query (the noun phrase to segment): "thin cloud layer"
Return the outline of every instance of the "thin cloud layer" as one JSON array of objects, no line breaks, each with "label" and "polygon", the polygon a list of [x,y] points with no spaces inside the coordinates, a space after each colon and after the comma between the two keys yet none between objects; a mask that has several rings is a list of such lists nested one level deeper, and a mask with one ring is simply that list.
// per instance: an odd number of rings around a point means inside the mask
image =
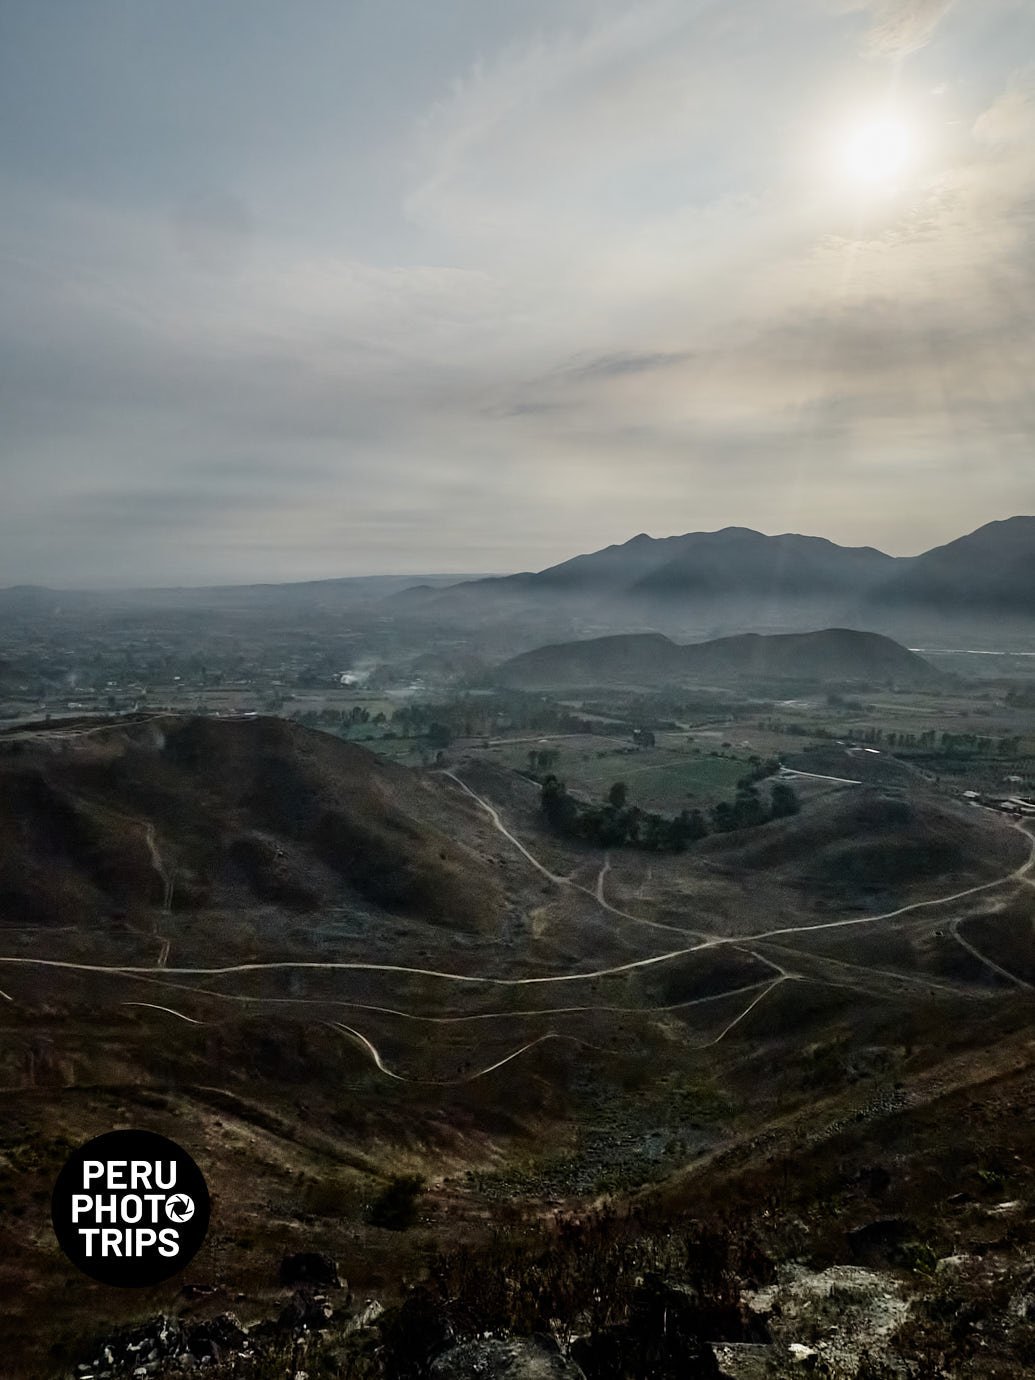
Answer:
[{"label": "thin cloud layer", "polygon": [[[187,18],[101,3],[95,27],[25,4],[8,12],[0,84],[12,135],[0,164],[0,193],[10,211],[0,232],[0,582],[115,583],[303,578],[364,572],[528,568],[629,536],[739,523],[912,552],[1031,505],[1033,330],[1026,307],[1035,288],[1035,79],[1015,62],[1035,19],[1010,3],[805,4],[541,3],[489,15],[488,7],[451,0],[452,25],[413,4],[399,18],[307,0],[291,20],[234,1]],[[895,176],[843,168],[846,141],[891,110],[910,140],[910,157]]]},{"label": "thin cloud layer", "polygon": [[866,49],[872,53],[886,56],[903,57],[927,45],[954,0],[879,0],[874,6],[873,23],[865,38]]}]

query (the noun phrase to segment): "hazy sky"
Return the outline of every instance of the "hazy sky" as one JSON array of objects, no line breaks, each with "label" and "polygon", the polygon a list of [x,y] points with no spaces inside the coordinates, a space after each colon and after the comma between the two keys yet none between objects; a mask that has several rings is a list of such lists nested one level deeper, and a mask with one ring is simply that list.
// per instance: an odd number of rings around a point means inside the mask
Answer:
[{"label": "hazy sky", "polygon": [[303,578],[344,573],[530,569],[631,536],[746,525],[913,553],[999,517],[1035,510],[1035,65],[1035,6],[1024,0],[299,0],[0,0],[0,583],[144,583]]}]

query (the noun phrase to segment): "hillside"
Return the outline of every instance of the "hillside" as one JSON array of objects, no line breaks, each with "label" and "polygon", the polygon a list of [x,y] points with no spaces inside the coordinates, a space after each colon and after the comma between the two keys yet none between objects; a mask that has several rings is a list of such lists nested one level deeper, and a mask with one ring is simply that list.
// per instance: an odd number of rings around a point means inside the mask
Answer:
[{"label": "hillside", "polygon": [[891,577],[872,590],[868,603],[875,609],[911,607],[935,610],[943,614],[954,611],[1030,616],[1035,604],[1035,516],[1017,516],[1004,521],[990,523],[952,542],[924,553],[904,568],[896,568]]},{"label": "hillside", "polygon": [[724,684],[745,680],[783,680],[825,682],[855,681],[913,687],[940,683],[945,677],[922,658],[879,634],[843,629],[827,629],[818,632],[770,635],[747,634],[687,645],[678,644],[660,634],[620,635],[543,647],[514,657],[497,669],[496,679],[507,686],[527,688],[571,686],[645,685],[679,683]]},{"label": "hillside", "polygon": [[929,888],[950,879],[961,888],[979,884],[1010,869],[1023,859],[1023,841],[988,814],[928,793],[904,798],[871,787],[826,798],[799,815],[775,822],[761,830],[712,835],[698,846],[699,856],[739,877],[763,875],[767,886],[788,883],[809,897],[835,900],[843,905],[874,896],[888,896],[897,901],[914,887]]},{"label": "hillside", "polygon": [[[491,923],[500,903],[496,883],[477,856],[455,841],[459,828],[443,830],[428,822],[421,797],[436,792],[436,784],[375,757],[363,748],[273,718],[239,721],[168,718],[135,725],[115,724],[109,730],[0,737],[0,911],[10,923],[130,923],[161,902],[167,882],[174,910],[211,906],[244,911],[264,903],[305,913],[348,898],[394,912],[467,930]],[[448,799],[435,804],[448,817]]]},{"label": "hillside", "polygon": [[626,542],[569,559],[544,570],[469,582],[443,590],[425,590],[407,603],[429,617],[478,619],[496,616],[522,617],[580,615],[627,629],[649,617],[668,623],[701,622],[711,626],[807,626],[838,617],[906,562],[871,548],[845,548],[825,539],[795,534],[771,536],[747,528],[731,527],[714,532],[693,532],[660,539],[641,533]]},{"label": "hillside", "polygon": [[[713,1377],[724,1345],[755,1337],[774,1361],[803,1335],[852,1340],[855,1323],[825,1309],[814,1332],[792,1312],[748,1311],[758,1280],[808,1268],[829,1298],[827,1270],[856,1262],[857,1234],[900,1214],[909,1237],[941,1255],[967,1253],[997,1270],[1014,1246],[998,1205],[1031,1201],[1031,1148],[1030,995],[1009,971],[1035,972],[1029,924],[1031,838],[996,815],[947,799],[919,782],[904,796],[846,785],[803,797],[800,815],[701,840],[683,854],[595,848],[544,829],[535,784],[503,766],[454,761],[452,777],[397,768],[344,741],[277,721],[155,717],[55,723],[0,734],[0,904],[3,926],[0,1068],[8,1113],[0,1143],[0,1246],[8,1308],[5,1376],[135,1375],[143,1336],[223,1347],[212,1376],[310,1373],[402,1380],[503,1373],[489,1360],[477,1370],[368,1365],[394,1336],[401,1356],[424,1355],[425,1331],[409,1329],[410,1281],[421,1281],[456,1338],[541,1333],[544,1323],[582,1336],[601,1286],[620,1299],[655,1274],[688,1309],[695,1347],[662,1373],[638,1350],[625,1375],[693,1374],[686,1356],[703,1356]],[[171,1134],[202,1164],[219,1215],[190,1273],[142,1290],[86,1290],[39,1221],[69,1147],[114,1124]],[[399,1191],[399,1175],[418,1185],[409,1225],[387,1225],[372,1209]],[[931,1268],[908,1282],[884,1261],[883,1289],[947,1290],[955,1276]],[[343,1285],[292,1296],[290,1263],[303,1258]],[[696,650],[648,637],[629,640],[630,661]],[[623,1232],[607,1255],[589,1251],[578,1223]],[[963,1090],[961,1110],[918,1125],[932,1097]],[[1029,1283],[1027,1258],[1016,1285],[992,1281],[1004,1311]],[[650,1338],[666,1335],[665,1308],[646,1317]],[[1025,1076],[997,1092],[988,1081],[1017,1067]],[[658,1204],[658,1250],[642,1213]],[[614,1380],[603,1362],[572,1374]],[[701,1215],[702,1198],[721,1205],[723,1217]],[[610,1348],[621,1322],[596,1329]],[[945,1197],[975,1200],[948,1215]],[[743,1194],[743,1219],[725,1216]]]},{"label": "hillside", "polygon": [[673,553],[635,581],[631,588],[637,595],[674,599],[711,594],[746,593],[766,598],[811,599],[868,589],[887,577],[901,563],[874,548],[845,548],[821,538],[790,534],[767,536],[749,529],[730,528],[714,533],[698,533],[679,539]]}]

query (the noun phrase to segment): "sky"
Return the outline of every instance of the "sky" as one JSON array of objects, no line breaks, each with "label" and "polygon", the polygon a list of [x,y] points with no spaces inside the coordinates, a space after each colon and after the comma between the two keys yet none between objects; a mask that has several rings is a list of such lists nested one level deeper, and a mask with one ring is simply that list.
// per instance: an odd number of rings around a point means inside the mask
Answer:
[{"label": "sky", "polygon": [[536,568],[631,537],[749,525],[913,554],[999,518],[1035,511],[1035,63],[1035,9],[1028,0],[225,0],[0,0],[0,583],[97,586],[305,579],[371,573],[494,572]]}]

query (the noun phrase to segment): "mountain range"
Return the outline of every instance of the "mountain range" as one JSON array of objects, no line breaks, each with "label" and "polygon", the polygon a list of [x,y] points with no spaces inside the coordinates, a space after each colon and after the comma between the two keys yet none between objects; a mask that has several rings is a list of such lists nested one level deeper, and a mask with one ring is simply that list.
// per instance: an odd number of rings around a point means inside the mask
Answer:
[{"label": "mountain range", "polygon": [[921,555],[894,557],[872,547],[844,547],[824,538],[792,533],[769,535],[742,526],[657,538],[641,533],[627,541],[569,559],[539,571],[493,576],[383,576],[245,585],[93,591],[14,586],[0,590],[0,617],[30,623],[104,614],[173,614],[338,619],[346,610],[372,617],[470,630],[491,654],[534,646],[552,638],[653,630],[694,641],[742,632],[779,633],[840,626],[867,629],[911,642],[922,637],[957,635],[980,640],[1035,631],[1035,516],[1017,516],[991,523]]},{"label": "mountain range", "polygon": [[393,596],[394,606],[444,620],[576,614],[591,625],[622,631],[650,626],[707,636],[726,632],[803,630],[839,624],[902,635],[959,623],[980,627],[990,618],[1024,624],[1035,622],[1035,516],[1019,516],[992,523],[915,557],[893,557],[871,547],[845,548],[823,538],[797,534],[767,535],[741,526],[656,539],[642,533],[626,542],[568,560],[538,572],[470,581],[444,589],[414,588]]}]

